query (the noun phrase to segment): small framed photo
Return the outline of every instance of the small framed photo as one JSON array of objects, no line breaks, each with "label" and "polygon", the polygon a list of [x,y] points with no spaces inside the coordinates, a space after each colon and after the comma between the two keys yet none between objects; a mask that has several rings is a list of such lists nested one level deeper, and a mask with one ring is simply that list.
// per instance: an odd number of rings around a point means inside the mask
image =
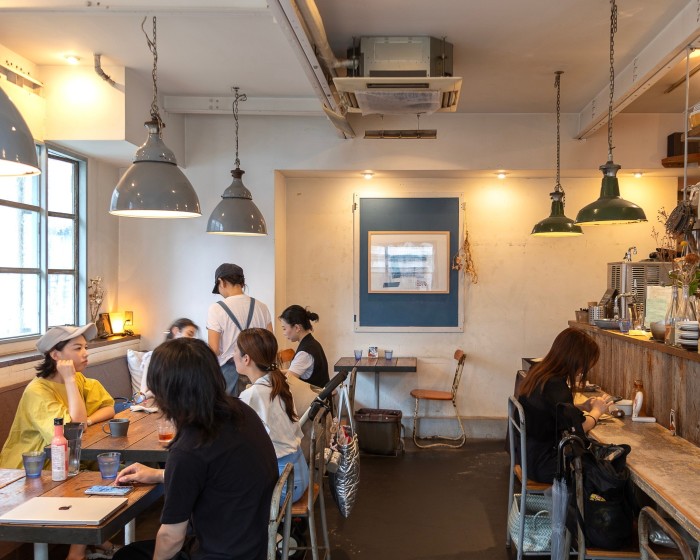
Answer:
[{"label": "small framed photo", "polygon": [[377,358],[378,356],[378,347],[376,346],[370,346],[368,349],[368,357],[371,358]]},{"label": "small framed photo", "polygon": [[113,332],[110,318],[109,313],[100,313],[97,323],[98,332],[98,336],[112,336]]}]

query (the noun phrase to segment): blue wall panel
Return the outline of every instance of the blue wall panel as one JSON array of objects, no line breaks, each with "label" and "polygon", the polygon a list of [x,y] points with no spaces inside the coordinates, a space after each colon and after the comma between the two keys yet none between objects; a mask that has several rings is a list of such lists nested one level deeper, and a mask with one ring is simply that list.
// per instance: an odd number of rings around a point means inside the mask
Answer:
[{"label": "blue wall panel", "polygon": [[450,290],[448,294],[386,294],[368,293],[368,231],[450,231],[450,257],[458,252],[459,240],[459,197],[449,198],[360,198],[360,270],[359,327],[459,327],[459,284],[458,271],[450,270]]}]

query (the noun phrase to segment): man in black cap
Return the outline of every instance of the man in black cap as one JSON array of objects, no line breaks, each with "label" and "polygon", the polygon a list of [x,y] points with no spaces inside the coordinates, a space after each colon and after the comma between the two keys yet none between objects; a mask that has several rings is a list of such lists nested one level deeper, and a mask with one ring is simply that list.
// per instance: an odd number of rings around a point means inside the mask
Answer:
[{"label": "man in black cap", "polygon": [[239,383],[239,376],[233,360],[233,354],[234,346],[240,332],[247,328],[266,328],[272,332],[271,315],[266,305],[244,294],[245,280],[243,270],[240,266],[230,263],[224,263],[217,268],[215,274],[215,283],[212,293],[222,295],[225,300],[214,303],[209,307],[207,320],[208,344],[217,356],[226,382],[226,392],[233,396],[238,396],[241,390],[246,387],[244,382]]}]

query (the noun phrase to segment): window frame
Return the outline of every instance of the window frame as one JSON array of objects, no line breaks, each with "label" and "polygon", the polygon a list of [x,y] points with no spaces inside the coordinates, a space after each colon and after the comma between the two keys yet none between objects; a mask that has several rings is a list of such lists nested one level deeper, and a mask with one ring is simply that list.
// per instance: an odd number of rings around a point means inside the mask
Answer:
[{"label": "window frame", "polygon": [[[48,307],[49,281],[52,275],[67,274],[74,276],[74,303],[73,316],[76,324],[85,323],[87,312],[87,158],[58,146],[47,143],[37,145],[38,158],[42,173],[38,177],[38,205],[9,201],[4,199],[0,201],[1,206],[37,212],[39,220],[37,233],[39,240],[39,268],[26,268],[0,267],[0,273],[26,273],[38,275],[39,289],[39,333],[0,338],[0,346],[3,354],[32,349],[35,341],[52,325],[48,325]],[[69,219],[73,221],[74,234],[73,249],[73,269],[49,269],[48,256],[49,217]],[[48,165],[51,158],[74,165],[72,213],[53,211],[48,210],[48,198],[49,180]]]}]

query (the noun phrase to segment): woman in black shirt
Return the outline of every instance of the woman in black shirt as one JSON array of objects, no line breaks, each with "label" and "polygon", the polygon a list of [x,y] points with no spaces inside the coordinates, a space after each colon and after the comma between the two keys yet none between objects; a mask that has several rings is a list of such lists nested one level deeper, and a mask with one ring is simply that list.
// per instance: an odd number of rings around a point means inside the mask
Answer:
[{"label": "woman in black shirt", "polygon": [[593,397],[578,405],[574,405],[573,393],[579,385],[584,385],[589,371],[597,363],[600,353],[597,343],[582,330],[567,328],[557,336],[545,358],[531,369],[519,388],[518,399],[524,409],[527,428],[527,458],[528,478],[542,483],[552,483],[556,471],[557,447],[564,431],[583,435],[596,425],[601,415],[606,412],[610,403],[607,398]]}]

